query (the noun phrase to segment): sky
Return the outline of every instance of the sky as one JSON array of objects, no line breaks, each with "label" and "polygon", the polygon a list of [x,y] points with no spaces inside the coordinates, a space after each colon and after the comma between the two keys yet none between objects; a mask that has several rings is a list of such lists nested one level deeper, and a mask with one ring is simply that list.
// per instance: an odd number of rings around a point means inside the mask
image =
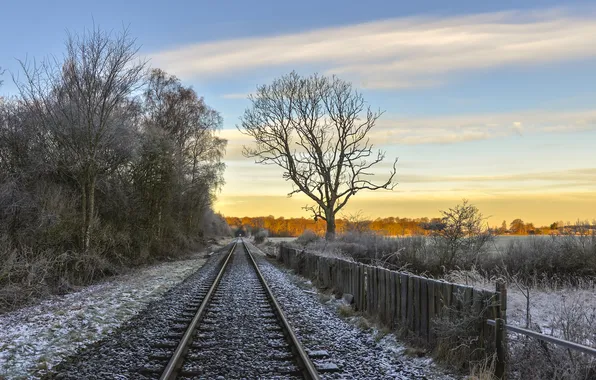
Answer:
[{"label": "sky", "polygon": [[88,4],[78,1],[15,1],[0,3],[0,67],[6,69],[0,95],[15,94],[12,76],[19,77],[19,60],[40,60],[49,56],[62,56],[67,32],[77,33],[95,25],[116,32],[126,26],[137,39],[142,57],[193,87],[225,119],[221,135],[228,139],[226,181],[214,208],[227,216],[309,216],[300,208],[310,202],[303,196],[286,197],[292,186],[282,178],[280,169],[258,165],[241,155],[242,146],[252,142],[236,130],[241,115],[250,104],[246,97],[257,87],[293,70],[301,74],[334,74],[354,84],[373,108],[385,111],[370,135],[374,145],[387,153],[387,162],[376,170],[379,182],[388,174],[390,160],[398,157],[397,186],[394,191],[362,192],[353,197],[342,215],[360,214],[370,218],[392,216],[407,217],[438,216],[439,210],[452,207],[466,197],[495,225],[518,218],[538,224],[596,218],[596,6],[594,2],[554,1],[415,1],[269,1],[106,1]]}]

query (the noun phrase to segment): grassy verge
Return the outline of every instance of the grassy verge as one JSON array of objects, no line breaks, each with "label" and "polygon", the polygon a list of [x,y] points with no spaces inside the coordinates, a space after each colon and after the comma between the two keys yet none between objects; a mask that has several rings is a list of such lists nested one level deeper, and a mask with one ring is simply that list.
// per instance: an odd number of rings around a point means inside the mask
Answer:
[{"label": "grassy verge", "polygon": [[181,259],[186,257],[191,253],[205,246],[206,241],[186,241],[172,247],[157,254],[138,252],[111,250],[111,254],[105,254],[106,250],[99,250],[95,249],[84,252],[70,251],[60,252],[55,249],[36,250],[29,247],[16,248],[4,240],[0,240],[0,314],[26,305],[40,298],[46,297],[52,294],[64,294],[78,289],[83,286],[95,283],[110,276],[123,273],[135,267],[150,265],[158,262]]}]

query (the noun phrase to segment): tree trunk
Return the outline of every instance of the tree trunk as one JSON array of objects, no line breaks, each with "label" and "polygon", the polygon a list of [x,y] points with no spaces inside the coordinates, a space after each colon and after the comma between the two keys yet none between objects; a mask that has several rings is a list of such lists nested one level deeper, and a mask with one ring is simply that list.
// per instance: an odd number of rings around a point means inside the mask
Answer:
[{"label": "tree trunk", "polygon": [[335,214],[333,211],[328,211],[324,214],[326,214],[326,221],[327,225],[326,236],[326,240],[331,241],[335,240],[336,231],[336,227]]},{"label": "tree trunk", "polygon": [[84,182],[81,187],[81,229],[80,233],[79,242],[80,248],[85,249],[85,240],[87,221],[87,187]]},{"label": "tree trunk", "polygon": [[93,219],[94,212],[95,198],[95,192],[96,176],[92,174],[87,177],[87,181],[85,185],[86,189],[83,193],[83,197],[87,196],[83,205],[84,220],[83,231],[83,250],[88,251],[90,247],[91,233],[91,227]]}]

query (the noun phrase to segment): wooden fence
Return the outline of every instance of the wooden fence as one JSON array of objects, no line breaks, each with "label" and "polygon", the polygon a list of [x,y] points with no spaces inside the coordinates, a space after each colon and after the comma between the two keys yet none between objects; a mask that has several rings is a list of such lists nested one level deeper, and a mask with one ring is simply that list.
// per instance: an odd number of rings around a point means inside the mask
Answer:
[{"label": "wooden fence", "polygon": [[481,316],[477,326],[479,342],[489,342],[494,339],[494,330],[486,324],[486,320],[502,317],[500,293],[432,279],[401,272],[394,271],[336,258],[321,256],[313,253],[297,250],[281,245],[278,258],[283,264],[315,282],[320,287],[334,290],[340,294],[347,293],[354,295],[354,308],[376,318],[380,323],[392,329],[406,329],[432,344],[436,337],[432,328],[433,321],[437,318],[459,318],[458,311],[464,312],[469,311]]}]

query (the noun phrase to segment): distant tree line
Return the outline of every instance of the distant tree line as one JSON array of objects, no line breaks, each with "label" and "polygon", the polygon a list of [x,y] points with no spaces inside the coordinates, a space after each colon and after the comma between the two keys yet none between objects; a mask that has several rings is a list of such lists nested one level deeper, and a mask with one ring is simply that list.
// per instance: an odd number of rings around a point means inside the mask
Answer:
[{"label": "distant tree line", "polygon": [[565,221],[558,221],[546,226],[535,227],[531,222],[527,223],[518,218],[513,220],[508,226],[507,221],[503,221],[501,227],[494,227],[489,230],[494,234],[499,235],[541,235],[562,234],[567,235],[571,234],[576,235],[582,235],[596,230],[596,220],[591,221],[585,220],[576,220],[575,222]]},{"label": "distant tree line", "polygon": [[0,99],[0,254],[1,258],[0,287],[25,281],[27,272],[39,270],[33,277],[41,286],[52,281],[88,282],[121,265],[139,263],[189,248],[209,235],[230,233],[225,220],[212,211],[215,191],[223,184],[225,141],[214,133],[222,126],[222,117],[191,89],[160,69],[148,69],[146,62],[138,58],[138,46],[126,31],[116,34],[94,29],[79,35],[68,35],[64,59],[52,59],[37,63],[21,62],[22,70],[14,79],[19,91],[16,97]]},{"label": "distant tree line", "polygon": [[[326,234],[326,224],[324,220],[319,219],[316,221],[311,218],[287,218],[281,217],[267,216],[265,217],[225,217],[227,223],[234,228],[242,227],[247,231],[251,233],[260,229],[265,229],[269,231],[269,236],[276,237],[293,237],[301,235],[305,230],[310,230],[320,235]],[[415,219],[394,217],[382,218],[378,218],[374,220],[367,220],[358,218],[346,217],[336,219],[336,228],[338,233],[350,231],[375,231],[388,236],[424,234],[428,232],[424,226],[432,220],[428,218],[423,218]]]},{"label": "distant tree line", "polygon": [[[342,218],[338,218],[336,224],[338,233],[355,231],[360,232],[370,231],[385,236],[402,236],[431,235],[436,231],[443,231],[445,227],[444,217],[401,218],[395,217],[377,218],[373,220],[369,220],[359,217],[350,216]],[[268,230],[270,237],[293,237],[300,236],[304,231],[309,230],[321,236],[325,234],[325,222],[321,220],[315,221],[310,218],[293,218],[275,217],[270,215],[262,217],[226,217],[227,224],[235,228],[242,227],[247,231],[252,233],[262,229]],[[500,227],[492,227],[488,229],[493,235],[538,235],[561,234],[581,234],[596,230],[596,221],[555,222],[547,226],[535,227],[533,223],[526,223],[519,219],[515,219],[509,225],[504,221]]]}]

